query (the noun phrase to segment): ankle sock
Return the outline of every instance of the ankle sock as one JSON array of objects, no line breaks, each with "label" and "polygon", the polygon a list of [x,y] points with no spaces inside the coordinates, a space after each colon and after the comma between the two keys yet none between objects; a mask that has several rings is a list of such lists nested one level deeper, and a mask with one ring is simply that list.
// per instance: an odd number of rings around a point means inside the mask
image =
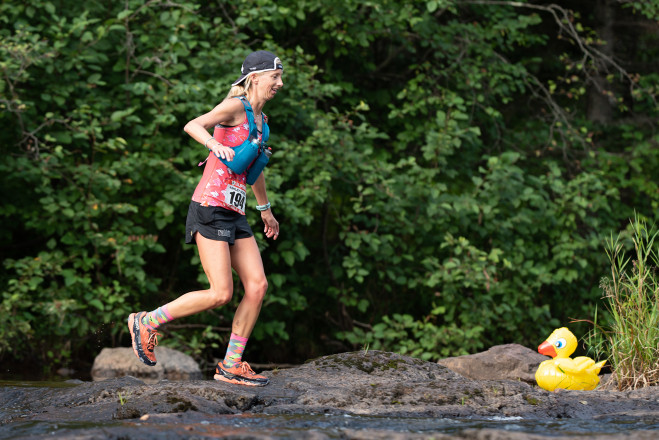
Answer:
[{"label": "ankle sock", "polygon": [[151,330],[155,330],[162,325],[174,319],[169,313],[166,305],[147,313],[142,319],[142,323]]},{"label": "ankle sock", "polygon": [[246,345],[248,339],[232,333],[230,339],[224,361],[223,362],[227,367],[231,367],[238,363],[242,361],[242,355]]}]

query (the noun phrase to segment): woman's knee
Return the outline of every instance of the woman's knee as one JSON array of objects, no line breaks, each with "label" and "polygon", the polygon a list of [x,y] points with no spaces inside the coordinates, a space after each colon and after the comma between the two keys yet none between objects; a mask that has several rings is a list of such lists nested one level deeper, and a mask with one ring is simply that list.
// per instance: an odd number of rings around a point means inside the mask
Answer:
[{"label": "woman's knee", "polygon": [[232,287],[224,287],[220,288],[211,286],[209,290],[209,296],[210,308],[217,308],[226,305],[232,299],[233,291]]},{"label": "woman's knee", "polygon": [[264,275],[264,277],[254,280],[250,281],[245,287],[245,295],[251,298],[260,302],[263,301],[268,288],[268,282]]}]

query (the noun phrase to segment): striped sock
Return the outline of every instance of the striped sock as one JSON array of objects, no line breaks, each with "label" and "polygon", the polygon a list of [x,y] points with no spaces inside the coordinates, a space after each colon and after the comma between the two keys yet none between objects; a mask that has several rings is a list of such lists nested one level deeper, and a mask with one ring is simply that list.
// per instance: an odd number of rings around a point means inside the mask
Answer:
[{"label": "striped sock", "polygon": [[161,307],[160,307],[153,311],[147,313],[142,319],[142,323],[151,330],[155,330],[162,325],[174,319],[169,313],[166,305]]},{"label": "striped sock", "polygon": [[243,352],[247,343],[248,339],[232,333],[230,339],[227,350],[225,358],[223,362],[228,367],[232,367],[237,363],[241,362]]}]

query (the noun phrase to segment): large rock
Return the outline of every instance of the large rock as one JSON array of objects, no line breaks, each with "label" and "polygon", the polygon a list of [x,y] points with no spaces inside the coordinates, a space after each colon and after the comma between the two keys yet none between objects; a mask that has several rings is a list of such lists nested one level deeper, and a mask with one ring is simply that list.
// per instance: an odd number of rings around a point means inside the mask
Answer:
[{"label": "large rock", "polygon": [[174,349],[166,347],[155,347],[157,362],[155,366],[148,366],[139,361],[130,347],[120,347],[118,348],[104,348],[95,359],[91,373],[92,379],[97,381],[126,376],[138,377],[148,383],[153,383],[163,379],[176,380],[193,380],[202,379],[202,374],[198,364],[189,356]]},{"label": "large rock", "polygon": [[475,380],[519,380],[535,385],[535,373],[540,363],[549,358],[519,344],[507,344],[495,346],[484,352],[475,354],[443,359],[439,360],[438,363],[463,376]]},{"label": "large rock", "polygon": [[262,372],[272,381],[265,387],[247,387],[211,380],[147,383],[132,377],[115,378],[104,381],[41,387],[0,385],[0,438],[71,439],[122,438],[161,438],[169,440],[208,438],[271,440],[291,439],[295,440],[343,438],[347,439],[444,440],[544,440],[575,440],[586,435],[593,440],[657,439],[659,412],[659,386],[626,392],[562,390],[550,392],[522,381],[469,379],[441,365],[387,352],[362,350],[317,358],[297,367]]}]

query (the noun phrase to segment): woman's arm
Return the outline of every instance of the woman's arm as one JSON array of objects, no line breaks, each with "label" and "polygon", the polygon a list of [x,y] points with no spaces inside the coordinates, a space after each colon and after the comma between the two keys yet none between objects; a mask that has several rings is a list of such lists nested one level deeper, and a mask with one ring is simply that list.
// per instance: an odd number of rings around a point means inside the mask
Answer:
[{"label": "woman's arm", "polygon": [[[270,208],[260,212],[265,225],[264,232],[267,238],[272,238],[277,239],[279,235],[279,224],[272,213],[272,209]],[[255,182],[252,186],[252,189],[257,201],[257,204],[263,206],[269,203],[266,190],[264,175],[262,171],[261,173]]]},{"label": "woman's arm", "polygon": [[244,118],[244,108],[239,99],[227,99],[219,104],[209,112],[190,121],[185,126],[183,130],[199,143],[211,149],[215,155],[228,160],[232,160],[235,153],[233,149],[223,145],[218,141],[214,139],[208,140],[212,137],[208,130],[213,130],[216,124],[222,124],[232,126],[240,124]]}]

